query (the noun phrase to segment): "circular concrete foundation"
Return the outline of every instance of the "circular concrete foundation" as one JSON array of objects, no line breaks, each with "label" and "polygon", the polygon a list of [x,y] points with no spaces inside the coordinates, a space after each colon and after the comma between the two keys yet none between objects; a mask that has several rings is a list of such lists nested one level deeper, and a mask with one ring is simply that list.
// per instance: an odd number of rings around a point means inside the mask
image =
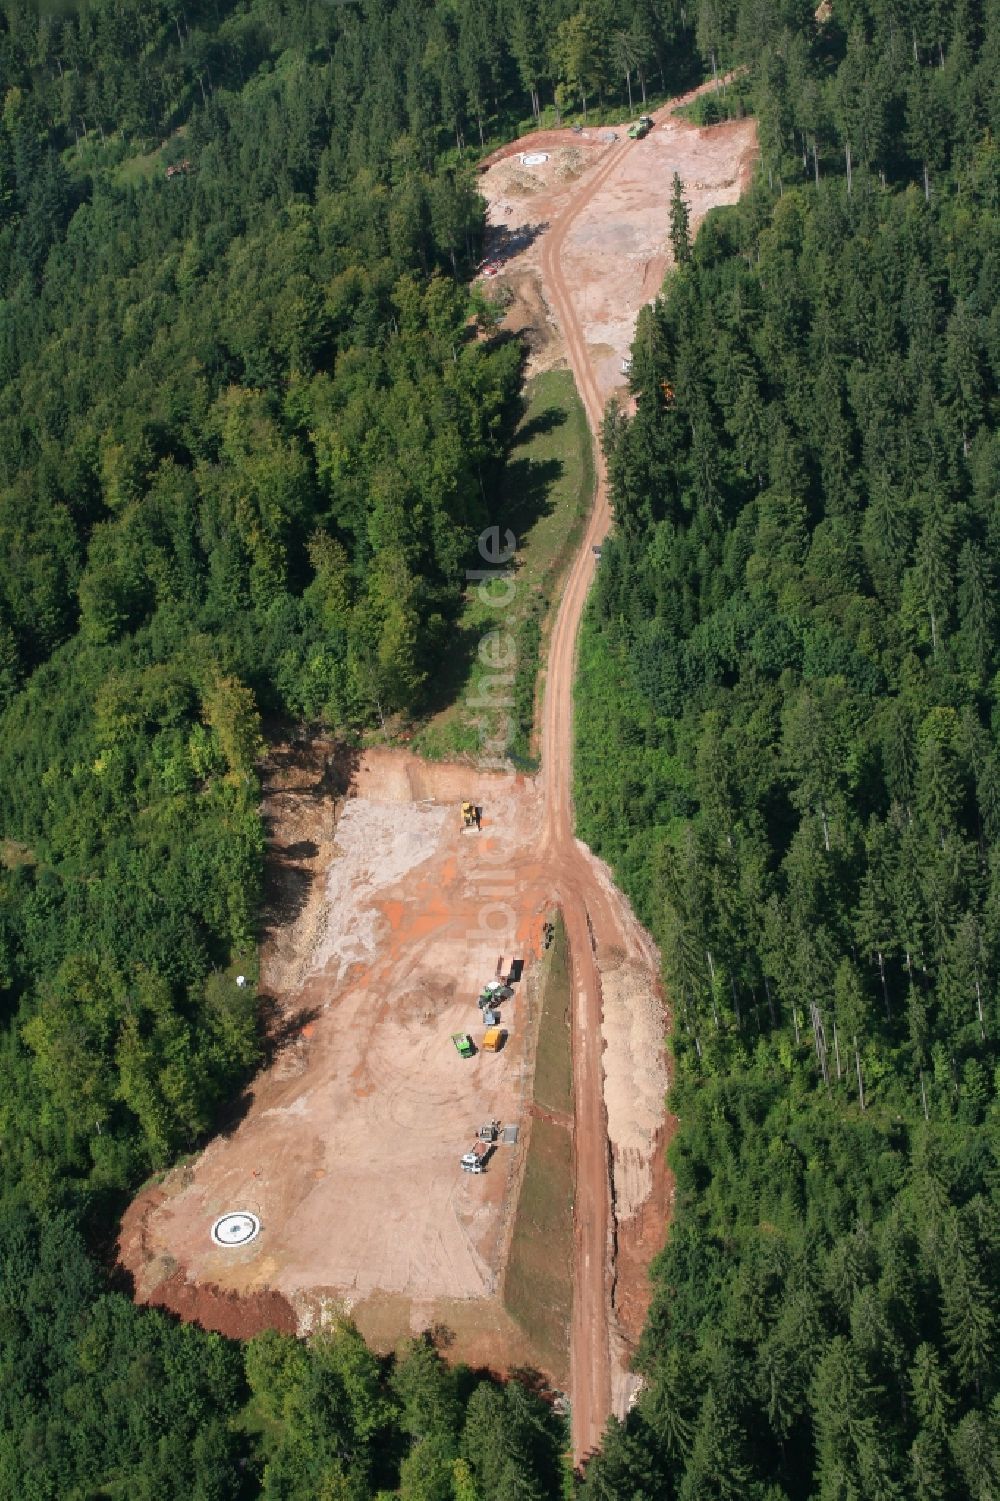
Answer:
[{"label": "circular concrete foundation", "polygon": [[230,1248],[242,1246],[256,1238],[260,1231],[260,1222],[256,1215],[248,1211],[233,1211],[222,1216],[212,1225],[211,1235],[214,1242],[221,1247]]}]

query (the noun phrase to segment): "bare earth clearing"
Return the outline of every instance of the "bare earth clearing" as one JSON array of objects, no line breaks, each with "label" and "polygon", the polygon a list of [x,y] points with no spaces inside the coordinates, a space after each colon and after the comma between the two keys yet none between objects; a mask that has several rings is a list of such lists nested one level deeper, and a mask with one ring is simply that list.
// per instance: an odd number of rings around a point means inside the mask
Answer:
[{"label": "bare earth clearing", "polygon": [[[462,1173],[458,1163],[482,1120],[524,1121],[531,1076],[526,1046],[532,991],[530,964],[549,897],[534,842],[539,820],[538,794],[525,779],[421,762],[407,752],[375,750],[354,769],[349,798],[317,788],[282,789],[281,781],[305,781],[296,762],[273,771],[266,802],[274,821],[275,861],[284,853],[289,901],[297,907],[263,947],[261,987],[276,1002],[283,1041],[274,1064],[255,1081],[248,1112],[232,1134],[217,1137],[194,1163],[180,1167],[133,1205],[123,1226],[122,1257],[135,1276],[138,1296],[174,1304],[179,1267],[187,1281],[235,1293],[278,1292],[292,1305],[299,1328],[310,1327],[323,1308],[351,1313],[369,1337],[383,1341],[388,1297],[395,1300],[388,1343],[439,1322],[454,1330],[458,1354],[484,1359],[474,1340],[463,1339],[449,1301],[496,1300],[524,1144],[498,1149],[485,1175]],[[475,995],[495,971],[498,954],[514,957],[514,944],[529,968],[501,1015],[510,1035],[502,1053],[462,1060],[449,1039],[454,1031],[483,1035]],[[240,1207],[259,1215],[262,1235],[242,1249],[219,1249],[208,1234],[217,1215]],[[500,941],[490,931],[490,907],[513,896],[517,926]],[[494,1362],[506,1368],[531,1356],[513,1328],[505,1332]],[[460,829],[459,802],[472,795],[485,808],[481,833]],[[214,1305],[204,1310],[205,1321],[224,1326]],[[487,1316],[502,1321],[499,1304]]]},{"label": "bare earth clearing", "polygon": [[[555,318],[540,265],[547,232],[600,174],[602,181],[565,237],[560,260],[602,404],[624,385],[620,362],[629,355],[639,308],[659,294],[669,262],[669,203],[674,171],[679,172],[690,207],[692,234],[711,207],[734,203],[749,180],[756,149],[756,126],[752,118],[701,129],[670,115],[678,100],[654,114],[655,127],[645,139],[621,149],[627,127],[590,129],[579,135],[566,130],[537,132],[494,156],[478,184],[489,205],[488,259],[502,267],[496,282],[514,293],[505,326],[526,334],[532,353],[529,374],[566,363],[565,333]],[[525,151],[546,153],[549,161],[537,166],[522,166],[519,154]],[[609,155],[615,156],[615,169],[605,178],[600,172]]]},{"label": "bare earth clearing", "polygon": [[[648,1304],[646,1267],[665,1236],[669,1187],[664,1163],[665,1015],[655,950],[601,863],[573,837],[571,717],[576,636],[594,566],[591,548],[610,526],[603,464],[598,462],[598,494],[583,544],[569,572],[550,643],[541,726],[542,769],[537,778],[422,762],[404,751],[368,751],[356,765],[320,742],[274,754],[266,785],[271,884],[260,988],[272,1006],[273,1060],[253,1084],[239,1123],[134,1201],[122,1225],[120,1258],[134,1278],[137,1297],[238,1335],[269,1325],[309,1330],[329,1312],[349,1311],[374,1345],[388,1350],[407,1334],[436,1326],[455,1357],[503,1370],[539,1359],[502,1305],[503,1277],[529,1130],[536,967],[542,921],[558,904],[564,912],[571,959],[574,1045],[576,1243],[571,1361],[574,1455],[579,1461],[598,1443],[609,1410],[624,1414],[630,1393],[629,1356]],[[537,359],[569,363],[595,431],[607,396],[619,387],[637,308],[658,291],[663,271],[671,174],[680,170],[697,220],[709,206],[735,200],[752,158],[751,122],[699,130],[660,114],[654,133],[642,142],[589,140],[558,131],[520,145],[551,152],[543,168],[523,169],[508,152],[481,179],[500,236],[527,223],[546,227],[512,256],[507,272],[521,288],[511,319],[530,320]],[[525,960],[524,975],[502,1016],[510,1037],[504,1051],[462,1060],[449,1040],[455,1030],[482,1036],[475,996],[502,955]],[[499,1147],[483,1176],[464,1174],[458,1163],[480,1121],[492,1118],[520,1124],[518,1147]],[[209,1234],[217,1215],[241,1208],[260,1217],[260,1236],[241,1249],[220,1249]],[[484,807],[483,831],[461,831],[458,805],[468,797]],[[522,180],[542,173],[529,193]]]}]

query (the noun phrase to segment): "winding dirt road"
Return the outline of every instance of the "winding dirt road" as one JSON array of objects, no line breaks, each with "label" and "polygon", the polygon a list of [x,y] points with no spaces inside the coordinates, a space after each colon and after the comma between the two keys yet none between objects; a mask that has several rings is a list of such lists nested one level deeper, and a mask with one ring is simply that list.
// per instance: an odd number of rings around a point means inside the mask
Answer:
[{"label": "winding dirt road", "polygon": [[[659,961],[651,941],[602,866],[574,836],[572,784],[572,721],[577,639],[595,564],[593,547],[604,539],[611,524],[605,464],[597,438],[603,416],[602,375],[607,389],[607,362],[599,374],[572,293],[564,255],[571,232],[590,234],[591,224],[580,221],[598,195],[615,198],[617,211],[639,210],[643,199],[628,185],[631,153],[650,150],[646,143],[622,140],[611,145],[550,222],[541,239],[540,272],[543,293],[557,322],[594,439],[596,486],[592,512],[584,540],[571,567],[550,642],[543,710],[540,783],[545,811],[544,836],[546,863],[559,872],[559,889],[570,945],[574,1000],[575,1178],[575,1258],[570,1362],[574,1461],[579,1465],[599,1445],[609,1413],[623,1417],[627,1399],[627,1352],[615,1299],[616,1233],[622,1228],[612,1197],[618,1176],[605,1099],[602,973],[615,969],[620,955],[655,987]],[[752,155],[741,140],[729,148],[742,173],[747,172]],[[658,128],[679,129],[669,118],[678,100],[655,115]],[[661,1177],[653,1210],[666,1219],[665,1185]],[[659,290],[659,283],[643,290],[642,301]],[[691,132],[707,145],[710,132]],[[706,211],[699,202],[697,220]]]},{"label": "winding dirt road", "polygon": [[[561,895],[571,955],[573,995],[576,1186],[575,1213],[576,1237],[571,1338],[571,1382],[574,1461],[579,1464],[598,1444],[612,1405],[610,1343],[609,1229],[611,1217],[607,1128],[603,1095],[600,979],[595,959],[591,926],[595,911],[615,925],[592,865],[574,838],[572,791],[572,697],[578,633],[594,566],[592,547],[606,535],[611,521],[603,456],[595,437],[596,493],[589,526],[568,578],[550,642],[543,712],[541,756],[546,855],[566,871]],[[600,430],[601,404],[579,324],[559,262],[567,231],[615,168],[631,142],[615,146],[569,208],[549,231],[542,252],[543,286],[563,330],[569,360],[594,436]]]}]

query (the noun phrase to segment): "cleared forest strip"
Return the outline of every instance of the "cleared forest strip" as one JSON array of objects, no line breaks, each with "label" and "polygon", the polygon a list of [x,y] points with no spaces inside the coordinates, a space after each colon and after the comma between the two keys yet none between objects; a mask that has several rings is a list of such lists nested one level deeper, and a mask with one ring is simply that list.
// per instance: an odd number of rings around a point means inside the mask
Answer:
[{"label": "cleared forest strip", "polygon": [[569,1370],[569,1342],[572,1299],[573,1228],[572,1058],[570,1025],[571,994],[566,930],[560,916],[556,921],[552,943],[543,960],[542,993],[536,1045],[532,1108],[526,1161],[504,1283],[503,1303],[532,1341],[555,1380],[566,1386]]}]

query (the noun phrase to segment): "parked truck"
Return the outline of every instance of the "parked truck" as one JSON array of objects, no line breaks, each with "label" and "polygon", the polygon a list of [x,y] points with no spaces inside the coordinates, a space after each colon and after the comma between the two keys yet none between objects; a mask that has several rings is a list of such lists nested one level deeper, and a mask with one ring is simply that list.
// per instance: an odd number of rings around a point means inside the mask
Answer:
[{"label": "parked truck", "polygon": [[477,1140],[471,1149],[462,1155],[461,1166],[464,1171],[478,1174],[483,1172],[494,1148],[493,1142]]}]

